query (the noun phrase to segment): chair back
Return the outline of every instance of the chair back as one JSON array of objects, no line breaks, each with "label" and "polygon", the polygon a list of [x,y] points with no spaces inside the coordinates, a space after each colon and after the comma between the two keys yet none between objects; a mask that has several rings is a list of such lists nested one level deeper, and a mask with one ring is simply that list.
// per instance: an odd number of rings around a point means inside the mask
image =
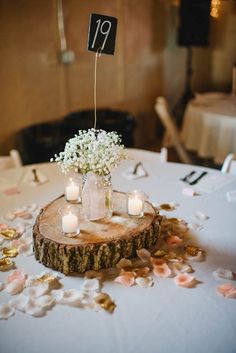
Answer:
[{"label": "chair back", "polygon": [[162,123],[169,135],[177,152],[180,159],[183,163],[191,164],[192,163],[191,159],[185,149],[181,142],[178,130],[172,117],[171,116],[166,99],[163,97],[157,97],[155,105],[155,110]]},{"label": "chair back", "polygon": [[11,150],[8,156],[0,156],[0,171],[7,169],[14,168],[16,168],[22,166],[22,162],[21,157],[18,151],[13,149],[14,150]]},{"label": "chair back", "polygon": [[236,176],[236,154],[232,153],[231,153],[227,155],[223,163],[221,170],[222,173],[226,173],[235,174]]}]

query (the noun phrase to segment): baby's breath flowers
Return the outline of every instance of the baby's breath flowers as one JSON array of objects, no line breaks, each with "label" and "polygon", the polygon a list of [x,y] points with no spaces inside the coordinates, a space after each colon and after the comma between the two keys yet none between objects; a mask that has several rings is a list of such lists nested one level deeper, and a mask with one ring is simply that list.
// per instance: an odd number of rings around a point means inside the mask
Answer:
[{"label": "baby's breath flowers", "polygon": [[55,161],[60,165],[63,172],[66,173],[70,171],[85,173],[92,172],[98,175],[108,175],[113,168],[117,167],[122,160],[127,159],[127,156],[124,149],[124,145],[121,144],[121,139],[116,132],[107,132],[103,130],[90,129],[88,130],[79,130],[77,134],[66,143],[64,151],[55,156],[50,161]]}]

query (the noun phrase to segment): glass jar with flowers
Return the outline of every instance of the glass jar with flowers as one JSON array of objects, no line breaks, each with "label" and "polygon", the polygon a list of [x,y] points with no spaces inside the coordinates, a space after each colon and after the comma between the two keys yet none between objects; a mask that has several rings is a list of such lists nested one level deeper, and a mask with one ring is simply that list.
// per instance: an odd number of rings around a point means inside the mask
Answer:
[{"label": "glass jar with flowers", "polygon": [[[83,174],[83,183],[86,182],[88,173],[92,173],[101,178],[103,184],[105,195],[105,217],[112,217],[112,190],[111,173],[113,169],[119,165],[122,160],[127,159],[127,156],[125,152],[124,145],[122,145],[120,136],[115,132],[107,132],[103,130],[93,129],[87,130],[79,130],[77,134],[66,143],[64,151],[55,156],[53,160],[54,160],[60,165],[63,172],[66,173],[73,171]],[[94,208],[95,206],[95,200],[94,201]]]}]

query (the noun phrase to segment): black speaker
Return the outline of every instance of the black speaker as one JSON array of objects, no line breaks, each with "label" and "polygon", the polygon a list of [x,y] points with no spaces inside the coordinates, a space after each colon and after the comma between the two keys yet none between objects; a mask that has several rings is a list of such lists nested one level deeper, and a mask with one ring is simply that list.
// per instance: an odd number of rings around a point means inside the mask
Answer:
[{"label": "black speaker", "polygon": [[182,0],[180,8],[180,23],[178,35],[178,44],[181,46],[207,46],[208,44],[209,29],[210,23],[210,16],[211,0]]}]

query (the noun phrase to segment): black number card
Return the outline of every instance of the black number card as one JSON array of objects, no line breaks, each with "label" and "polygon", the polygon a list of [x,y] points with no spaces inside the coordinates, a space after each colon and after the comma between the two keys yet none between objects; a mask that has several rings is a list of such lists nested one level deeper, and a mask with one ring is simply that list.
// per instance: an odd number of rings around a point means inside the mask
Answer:
[{"label": "black number card", "polygon": [[90,17],[89,31],[88,42],[88,50],[96,52],[99,50],[102,53],[114,55],[117,25],[118,20],[114,17],[97,14],[91,14]]}]

